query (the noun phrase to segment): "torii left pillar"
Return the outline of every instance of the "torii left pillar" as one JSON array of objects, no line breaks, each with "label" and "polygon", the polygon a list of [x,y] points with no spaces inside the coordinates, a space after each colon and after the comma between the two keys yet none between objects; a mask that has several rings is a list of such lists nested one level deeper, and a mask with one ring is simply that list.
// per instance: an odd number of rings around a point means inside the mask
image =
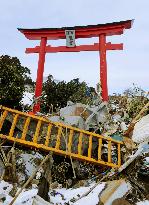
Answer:
[{"label": "torii left pillar", "polygon": [[37,75],[36,83],[35,94],[35,103],[33,108],[33,112],[35,113],[40,111],[40,99],[42,91],[43,78],[44,66],[45,60],[46,50],[47,38],[45,37],[41,37],[40,45],[39,58],[38,64]]},{"label": "torii left pillar", "polygon": [[100,78],[102,93],[102,97],[103,101],[108,101],[108,93],[107,78],[107,69],[106,54],[106,36],[105,34],[101,34],[99,37],[99,42],[100,58]]}]

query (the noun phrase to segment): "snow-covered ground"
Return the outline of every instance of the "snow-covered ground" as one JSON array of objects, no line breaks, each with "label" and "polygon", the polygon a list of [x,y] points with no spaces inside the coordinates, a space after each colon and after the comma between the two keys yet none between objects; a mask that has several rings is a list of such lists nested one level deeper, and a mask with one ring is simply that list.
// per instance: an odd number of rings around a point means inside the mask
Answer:
[{"label": "snow-covered ground", "polygon": [[[98,199],[99,194],[103,189],[105,185],[105,183],[101,183],[87,196],[74,203],[72,202],[70,202],[70,199],[77,198],[88,191],[94,184],[92,184],[88,187],[82,187],[75,189],[64,189],[66,188],[58,189],[52,190],[49,194],[51,202],[53,202],[54,205],[63,205],[67,202],[69,201],[69,204],[72,205],[97,205],[99,201],[99,197]],[[32,205],[34,199],[37,194],[37,187],[36,185],[32,185],[32,189],[23,191],[19,196],[15,202],[14,205]],[[9,194],[12,188],[12,185],[4,181],[1,181],[0,184],[0,198],[6,197],[5,201],[1,202],[0,201],[0,205],[9,205],[9,204],[13,198]],[[149,205],[149,201],[145,201],[143,202],[138,202],[137,205]],[[43,205],[43,203],[39,203],[39,205]]]},{"label": "snow-covered ground", "polygon": [[[89,186],[91,187],[82,187],[75,189],[66,189],[64,188],[60,189],[56,189],[54,193],[55,193],[53,196],[53,194],[49,192],[49,195],[52,203],[53,202],[55,204],[59,204],[63,205],[71,199],[73,199],[73,197],[77,198],[88,191],[94,184],[93,184]],[[85,205],[83,204],[90,205],[98,204],[99,199],[98,198],[99,193],[101,192],[104,187],[105,184],[103,183],[99,185],[88,195],[88,196],[81,199],[77,202],[74,203],[70,202],[70,204],[79,205]],[[31,190],[27,190],[21,193],[14,204],[15,205],[22,205],[20,204],[28,205],[32,205],[33,200],[34,198],[37,194],[37,189],[36,185],[33,185],[33,187]],[[3,202],[0,202],[0,204],[6,205],[10,205],[9,204],[13,198],[9,195],[10,190],[11,192],[12,186],[12,185],[4,181],[1,181],[0,184],[0,197],[2,193],[4,198],[5,196],[6,198],[7,199]]]}]

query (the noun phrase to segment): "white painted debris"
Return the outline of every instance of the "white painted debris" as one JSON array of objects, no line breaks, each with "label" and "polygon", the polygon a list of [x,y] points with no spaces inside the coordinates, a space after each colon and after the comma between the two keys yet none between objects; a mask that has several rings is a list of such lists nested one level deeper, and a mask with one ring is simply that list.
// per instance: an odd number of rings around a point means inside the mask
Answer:
[{"label": "white painted debris", "polygon": [[125,122],[121,122],[120,127],[122,131],[126,131],[127,129],[127,124],[126,126]]},{"label": "white painted debris", "polygon": [[48,120],[55,122],[59,122],[64,123],[64,124],[73,126],[78,128],[83,129],[85,128],[84,123],[84,119],[83,121],[82,117],[78,116],[67,116],[63,117],[57,116],[53,116],[48,118],[50,119]]},{"label": "white painted debris", "polygon": [[34,94],[32,93],[27,92],[25,91],[23,95],[22,101],[23,105],[31,105],[33,102],[33,98]]},{"label": "white painted debris", "polygon": [[103,102],[98,105],[92,105],[94,106],[86,105],[85,105],[81,103],[74,103],[70,101],[68,101],[67,106],[63,108],[60,109],[60,116],[55,116],[49,117],[49,121],[50,120],[54,122],[61,122],[68,125],[71,125],[78,128],[88,130],[90,127],[91,124],[93,127],[97,125],[101,122],[106,122],[107,118],[108,111],[107,108],[107,102]]},{"label": "white painted debris", "polygon": [[96,125],[101,122],[104,123],[102,122],[106,122],[107,118],[108,111],[107,110],[107,102],[102,102],[100,105],[94,106],[89,107],[89,105],[86,110],[90,113],[89,117],[87,118],[85,122],[86,128],[87,130],[90,124],[94,124]]},{"label": "white painted debris", "polygon": [[[70,101],[68,101],[67,104],[67,106],[63,108],[60,109],[60,115],[61,117],[72,116],[78,116],[79,114],[79,117],[81,113],[85,108],[87,106],[81,103],[74,103]],[[78,109],[82,111],[80,112],[78,113],[77,114]]]},{"label": "white painted debris", "polygon": [[141,143],[147,141],[149,141],[149,115],[145,115],[147,116],[142,117],[140,121],[136,123],[136,124],[134,128],[132,139],[135,143]]},{"label": "white painted debris", "polygon": [[118,114],[113,115],[112,117],[115,123],[116,122],[120,122],[122,120],[120,115]]}]

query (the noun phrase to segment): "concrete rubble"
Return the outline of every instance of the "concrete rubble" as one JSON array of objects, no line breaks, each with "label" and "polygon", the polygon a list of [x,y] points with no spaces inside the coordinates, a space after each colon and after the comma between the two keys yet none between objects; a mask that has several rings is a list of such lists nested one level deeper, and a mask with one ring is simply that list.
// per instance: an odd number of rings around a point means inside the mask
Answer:
[{"label": "concrete rubble", "polygon": [[108,113],[107,108],[107,104],[108,103],[104,102],[98,105],[89,106],[91,105],[85,105],[81,103],[74,103],[70,101],[69,100],[66,107],[60,109],[59,116],[55,116],[49,117],[49,120],[56,122],[62,122],[65,124],[80,128],[81,129],[89,130],[90,127],[94,127],[98,125],[99,123],[103,123],[106,122],[107,118],[106,116]]}]

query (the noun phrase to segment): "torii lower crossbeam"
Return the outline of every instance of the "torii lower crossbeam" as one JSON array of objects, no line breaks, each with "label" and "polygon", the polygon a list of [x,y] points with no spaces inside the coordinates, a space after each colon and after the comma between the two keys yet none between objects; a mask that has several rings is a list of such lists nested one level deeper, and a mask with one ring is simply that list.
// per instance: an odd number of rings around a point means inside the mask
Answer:
[{"label": "torii lower crossbeam", "polygon": [[[55,47],[49,45],[45,47],[45,52],[48,53],[66,52],[73,52],[90,51],[100,51],[99,43],[95,43],[94,45],[83,45],[72,47],[61,46]],[[106,50],[123,50],[123,46],[122,42],[121,44],[112,44],[109,42],[110,43],[106,43]],[[40,51],[40,46],[36,46],[35,48],[27,48],[26,51],[27,54],[32,53],[39,53]]]}]

